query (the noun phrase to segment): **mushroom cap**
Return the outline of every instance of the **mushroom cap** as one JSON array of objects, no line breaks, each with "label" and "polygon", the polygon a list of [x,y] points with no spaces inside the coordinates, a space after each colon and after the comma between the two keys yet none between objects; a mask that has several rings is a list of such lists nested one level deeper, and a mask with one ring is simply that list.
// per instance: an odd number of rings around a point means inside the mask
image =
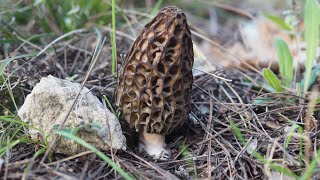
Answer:
[{"label": "mushroom cap", "polygon": [[161,134],[169,134],[175,128],[181,125],[188,117],[190,110],[190,97],[193,80],[192,68],[194,60],[193,45],[190,31],[185,14],[179,8],[170,6],[162,9],[142,30],[126,56],[124,64],[120,74],[118,85],[115,93],[116,97],[116,104],[120,109],[122,113],[121,117],[129,123],[131,128],[135,128],[137,132],[143,132]]}]

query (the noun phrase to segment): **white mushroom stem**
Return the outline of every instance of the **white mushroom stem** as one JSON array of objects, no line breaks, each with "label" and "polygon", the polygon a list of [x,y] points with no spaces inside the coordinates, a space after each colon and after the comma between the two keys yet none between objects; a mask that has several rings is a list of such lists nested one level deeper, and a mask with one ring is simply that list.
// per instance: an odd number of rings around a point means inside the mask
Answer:
[{"label": "white mushroom stem", "polygon": [[139,137],[139,150],[145,150],[148,154],[152,156],[156,159],[167,160],[170,156],[170,152],[166,149],[165,136],[166,135],[153,134],[144,132],[140,132]]}]

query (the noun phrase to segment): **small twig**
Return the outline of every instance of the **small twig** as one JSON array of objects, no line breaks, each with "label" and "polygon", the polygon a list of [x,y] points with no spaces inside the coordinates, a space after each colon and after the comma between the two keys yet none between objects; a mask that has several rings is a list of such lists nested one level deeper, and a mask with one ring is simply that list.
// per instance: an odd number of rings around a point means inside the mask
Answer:
[{"label": "small twig", "polygon": [[52,162],[47,164],[48,166],[60,163],[74,159],[85,155],[93,153],[93,151],[87,151],[83,152],[70,156],[66,158],[61,159],[57,161]]},{"label": "small twig", "polygon": [[79,179],[82,180],[86,179],[85,178],[85,175],[88,169],[89,165],[89,161],[86,161],[81,171],[82,171]]},{"label": "small twig", "polygon": [[194,67],[192,68],[194,69],[201,72],[208,74],[216,78],[220,79],[224,81],[231,82],[232,80],[231,79],[227,79],[216,75],[212,73],[203,71],[203,70],[198,69]]},{"label": "small twig", "polygon": [[238,155],[237,153],[237,155],[234,159],[234,161],[235,163],[242,154],[243,154],[247,147],[250,143],[252,139],[252,137],[249,138],[249,139],[240,151]]},{"label": "small twig", "polygon": [[[127,153],[142,161],[142,162],[146,164],[152,168],[160,174],[164,176],[164,177],[171,178],[173,180],[179,179],[178,178],[169,172],[164,170],[156,165],[152,163],[147,161],[133,153],[129,151],[127,151]],[[169,175],[170,177],[167,176]]]}]

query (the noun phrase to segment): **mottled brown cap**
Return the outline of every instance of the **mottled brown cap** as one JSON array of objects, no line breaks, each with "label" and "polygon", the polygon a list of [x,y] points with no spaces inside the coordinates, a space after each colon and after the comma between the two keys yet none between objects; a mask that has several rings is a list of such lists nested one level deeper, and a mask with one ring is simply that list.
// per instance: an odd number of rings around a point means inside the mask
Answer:
[{"label": "mottled brown cap", "polygon": [[116,93],[116,103],[122,113],[122,118],[130,124],[131,128],[135,128],[139,132],[143,131],[148,133],[165,134],[169,134],[176,127],[180,126],[188,117],[190,110],[190,98],[193,79],[192,68],[194,60],[193,47],[190,30],[188,26],[186,16],[181,10],[176,7],[165,7],[148,23],[140,33],[127,55],[121,72]]}]

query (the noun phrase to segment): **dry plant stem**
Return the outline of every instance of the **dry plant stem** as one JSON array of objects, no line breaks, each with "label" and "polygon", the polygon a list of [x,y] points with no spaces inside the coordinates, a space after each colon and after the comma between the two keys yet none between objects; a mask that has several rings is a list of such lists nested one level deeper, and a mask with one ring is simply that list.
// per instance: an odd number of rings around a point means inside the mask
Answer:
[{"label": "dry plant stem", "polygon": [[[211,179],[211,156],[212,146],[211,142],[213,141],[209,141],[208,144],[208,154],[207,159],[208,163],[207,167],[208,165],[208,178]],[[214,104],[212,96],[210,96],[210,109],[209,120],[208,122],[209,124],[207,128],[210,130],[213,129],[209,126],[212,126],[213,109],[213,104]],[[206,139],[210,138],[209,137],[209,134],[206,134]]]},{"label": "dry plant stem", "polygon": [[[114,158],[115,158],[114,154],[116,153],[113,152],[113,148],[111,148],[110,149],[111,153],[112,161],[116,162]],[[107,108],[106,104],[106,101],[104,100],[103,99],[103,103],[105,110],[104,108],[105,112]],[[112,147],[112,145],[111,136],[109,136],[109,140],[111,143],[110,142],[111,146]],[[114,169],[111,171],[115,171],[114,172],[115,177],[117,177],[117,173]],[[109,131],[110,133],[111,131],[111,129],[108,123],[107,124]],[[91,92],[91,89],[90,90]]]},{"label": "dry plant stem", "polygon": [[86,161],[82,169],[80,170],[82,171],[81,174],[79,178],[80,180],[84,180],[86,176],[85,175],[87,172],[89,166],[89,162],[87,161]]},{"label": "dry plant stem", "polygon": [[310,138],[310,136],[312,132],[317,126],[317,121],[315,117],[314,116],[314,107],[316,104],[316,102],[318,95],[316,90],[312,90],[310,97],[310,100],[308,104],[308,107],[305,118],[304,119],[304,131],[306,135],[309,139],[310,143],[306,143],[305,146],[304,150],[305,160],[308,165],[310,160],[310,159],[313,155],[314,154],[312,146],[312,142]]},{"label": "dry plant stem", "polygon": [[204,1],[204,3],[208,4],[212,4],[212,5],[225,10],[235,13],[239,15],[247,18],[252,20],[256,18],[251,14],[251,13],[241,9],[237,7],[226,4],[216,2]]},{"label": "dry plant stem", "polygon": [[[82,84],[81,83],[81,88],[79,92],[77,94],[65,118],[58,128],[57,131],[61,130],[64,125],[65,124],[67,119],[76,103],[79,96],[93,68],[96,63],[97,60],[99,56],[102,49],[103,45],[105,42],[106,38],[104,37],[100,48],[97,52],[98,46],[98,42],[95,51],[96,56],[93,56],[93,58],[94,58],[92,63],[88,70],[84,80]],[[43,164],[48,154],[55,143],[57,138],[57,136],[54,136],[54,138],[52,142],[49,146],[45,153],[45,154],[41,161],[41,164]]]},{"label": "dry plant stem", "polygon": [[202,70],[198,69],[194,67],[192,68],[194,69],[201,72],[208,74],[216,78],[224,81],[231,82],[232,80],[231,79],[227,79],[214,74],[209,72],[206,72]]},{"label": "dry plant stem", "polygon": [[[121,31],[117,30],[116,31],[116,35],[121,36],[127,38],[132,41],[135,41],[135,39],[131,36]],[[110,32],[113,30],[109,27],[101,27],[103,31],[107,31]]]},{"label": "dry plant stem", "polygon": [[61,179],[71,179],[69,180],[74,179],[73,177],[66,174],[62,174],[64,173],[57,171],[59,170],[54,169],[46,164],[42,163],[40,164],[43,165],[46,169],[50,170],[48,171],[55,175],[59,177],[60,175]]},{"label": "dry plant stem", "polygon": [[166,151],[165,135],[153,134],[144,132],[140,132],[139,135],[139,150],[145,150],[149,155],[153,156],[157,159],[166,160],[170,157],[170,153],[167,149]]},{"label": "dry plant stem", "polygon": [[[10,149],[8,147],[6,150],[6,154],[5,163],[8,164],[9,162],[10,153]],[[4,180],[5,179],[7,179],[8,175],[8,166],[5,166]],[[9,137],[7,137],[7,144],[9,144]]]},{"label": "dry plant stem", "polygon": [[50,43],[36,55],[38,56],[48,49],[48,48],[57,42],[73,34],[85,32],[87,30],[83,29],[76,29],[78,30],[71,31],[59,37]]}]

